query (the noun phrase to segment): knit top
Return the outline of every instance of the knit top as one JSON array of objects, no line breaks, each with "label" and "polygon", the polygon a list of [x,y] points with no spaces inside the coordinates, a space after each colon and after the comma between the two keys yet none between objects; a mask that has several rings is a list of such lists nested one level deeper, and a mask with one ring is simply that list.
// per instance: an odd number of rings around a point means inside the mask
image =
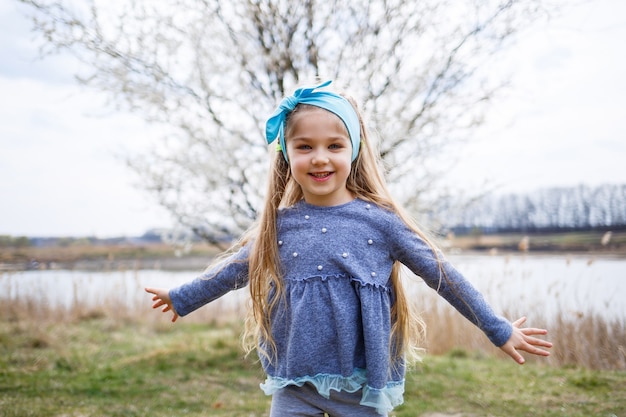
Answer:
[{"label": "knit top", "polygon": [[[277,231],[281,270],[283,274],[285,294],[271,318],[271,329],[276,345],[276,358],[270,362],[265,356],[259,358],[268,377],[261,387],[268,396],[285,386],[312,383],[321,395],[328,397],[331,390],[354,392],[362,389],[361,404],[374,407],[383,415],[403,402],[405,366],[390,358],[393,296],[390,275],[394,261],[399,261],[433,288],[464,316],[480,328],[495,346],[502,346],[512,334],[512,324],[496,315],[478,291],[447,261],[437,258],[430,247],[393,212],[358,198],[346,204],[327,207],[314,206],[302,201],[279,211],[277,218]],[[244,286],[248,283],[247,245],[226,261],[192,281],[169,291],[176,313],[183,316],[233,290]],[[446,272],[447,280],[442,278],[440,264]]]}]

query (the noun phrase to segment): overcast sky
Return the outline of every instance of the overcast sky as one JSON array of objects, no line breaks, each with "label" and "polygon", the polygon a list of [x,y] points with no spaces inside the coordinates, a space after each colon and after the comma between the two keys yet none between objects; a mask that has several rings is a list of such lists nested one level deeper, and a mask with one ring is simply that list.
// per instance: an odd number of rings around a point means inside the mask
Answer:
[{"label": "overcast sky", "polygon": [[496,103],[488,115],[488,120],[473,143],[465,149],[453,177],[471,185],[479,185],[485,179],[502,184],[501,191],[527,191],[542,187],[575,185],[579,184],[626,183],[626,56],[623,52],[623,44],[626,39],[626,2],[619,0],[587,1],[569,9],[565,15],[550,21],[526,35],[501,58],[511,75],[511,87],[505,99]]},{"label": "overcast sky", "polygon": [[[78,87],[73,78],[77,65],[64,57],[52,57],[41,61],[37,59],[37,46],[21,5],[7,1],[0,3],[0,173],[0,234],[39,236],[135,236],[150,228],[170,226],[168,216],[134,185],[135,178],[119,157],[124,147],[141,152],[153,134],[136,116],[112,112],[106,105],[104,96]],[[626,59],[622,49],[626,36],[626,2],[619,0],[599,0],[585,3],[525,34],[500,60],[502,66],[511,76],[511,87],[487,115],[487,122],[477,133],[474,141],[460,152],[461,158],[450,175],[449,182],[471,188],[487,182],[500,184],[500,191],[512,192],[527,191],[542,187],[583,184],[626,183]]]}]

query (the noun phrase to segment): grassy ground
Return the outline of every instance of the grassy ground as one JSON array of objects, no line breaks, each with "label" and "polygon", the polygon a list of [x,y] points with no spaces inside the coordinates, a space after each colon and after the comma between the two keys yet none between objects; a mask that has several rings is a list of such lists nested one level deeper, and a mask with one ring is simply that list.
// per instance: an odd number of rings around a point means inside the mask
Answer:
[{"label": "grassy ground", "polygon": [[[98,416],[266,416],[269,409],[269,398],[263,395],[258,386],[264,377],[256,358],[245,359],[239,345],[240,326],[161,322],[146,324],[133,320],[97,316],[64,322],[23,320],[0,322],[0,416],[65,416],[69,417]],[[464,416],[626,416],[626,371],[594,371],[573,367],[551,367],[534,361],[523,366],[489,355],[454,350],[443,356],[427,356],[408,373],[405,401],[391,416],[414,417],[436,412],[460,413]]]}]

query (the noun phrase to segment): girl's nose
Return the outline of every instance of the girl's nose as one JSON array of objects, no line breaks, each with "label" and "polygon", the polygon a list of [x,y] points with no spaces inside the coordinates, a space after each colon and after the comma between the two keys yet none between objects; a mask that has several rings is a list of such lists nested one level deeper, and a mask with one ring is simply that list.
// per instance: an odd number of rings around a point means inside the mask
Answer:
[{"label": "girl's nose", "polygon": [[325,164],[329,162],[329,159],[327,153],[322,150],[318,151],[316,151],[312,156],[312,161],[311,159],[312,164],[317,165]]}]

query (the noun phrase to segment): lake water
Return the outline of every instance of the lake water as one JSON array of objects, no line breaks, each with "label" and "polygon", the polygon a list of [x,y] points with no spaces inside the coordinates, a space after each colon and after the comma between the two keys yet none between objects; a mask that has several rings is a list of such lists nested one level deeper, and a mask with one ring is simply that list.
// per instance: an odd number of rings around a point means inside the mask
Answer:
[{"label": "lake water", "polygon": [[[582,256],[540,256],[534,255],[488,256],[453,255],[448,258],[485,296],[497,312],[510,311],[520,312],[531,317],[536,314],[548,319],[554,314],[579,316],[596,313],[605,318],[626,321],[626,259]],[[147,314],[151,305],[150,296],[143,291],[145,286],[170,287],[179,285],[197,276],[199,271],[176,271],[146,270],[101,272],[58,270],[7,272],[0,274],[0,301],[4,303],[15,301],[28,301],[51,307],[72,308],[76,306],[93,307],[108,305],[123,306],[141,312],[145,304]],[[241,290],[223,297],[211,306],[210,314],[242,313],[248,290]],[[411,280],[415,296],[424,303],[440,302],[421,280]]]}]

